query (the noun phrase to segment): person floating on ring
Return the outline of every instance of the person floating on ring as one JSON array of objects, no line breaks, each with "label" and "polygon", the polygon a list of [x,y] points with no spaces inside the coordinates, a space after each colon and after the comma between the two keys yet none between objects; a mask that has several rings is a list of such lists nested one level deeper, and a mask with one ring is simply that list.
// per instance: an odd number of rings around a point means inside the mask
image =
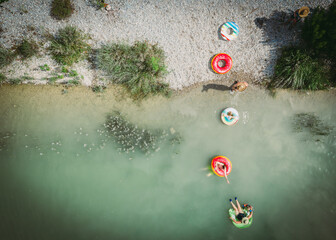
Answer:
[{"label": "person floating on ring", "polygon": [[235,197],[235,202],[236,200],[237,208],[235,205],[232,201],[232,199],[230,199],[230,202],[232,206],[235,211],[236,219],[230,216],[229,219],[231,219],[234,223],[239,224],[248,224],[250,219],[253,215],[253,207],[249,205],[245,204],[243,206],[245,210],[246,210],[251,213],[247,215],[246,214],[241,207],[237,199],[237,197]]},{"label": "person floating on ring", "polygon": [[224,117],[226,117],[229,121],[233,120],[237,120],[237,118],[240,119],[238,117],[234,115],[230,110],[229,112],[225,113],[224,112]]},{"label": "person floating on ring", "polygon": [[231,88],[232,93],[233,92],[240,91],[238,92],[243,92],[248,87],[248,83],[244,81],[245,82],[241,82],[235,81]]},{"label": "person floating on ring", "polygon": [[217,161],[214,169],[216,171],[218,169],[224,172],[224,175],[228,184],[230,184],[230,183],[227,176],[226,171],[227,173],[226,166],[224,163]]}]

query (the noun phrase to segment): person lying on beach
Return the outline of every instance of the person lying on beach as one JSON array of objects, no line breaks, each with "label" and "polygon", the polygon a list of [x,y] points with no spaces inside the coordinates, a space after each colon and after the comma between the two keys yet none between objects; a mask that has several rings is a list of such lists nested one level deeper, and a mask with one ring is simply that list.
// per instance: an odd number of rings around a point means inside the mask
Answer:
[{"label": "person lying on beach", "polygon": [[234,116],[232,112],[230,111],[226,114],[225,112],[224,115],[228,120],[232,120],[237,118],[237,116]]},{"label": "person lying on beach", "polygon": [[232,206],[235,211],[236,218],[237,220],[233,219],[235,218],[229,217],[229,219],[230,219],[237,224],[242,224],[240,223],[246,224],[248,223],[250,219],[253,215],[253,207],[249,205],[245,204],[244,203],[244,208],[251,213],[247,216],[245,212],[242,209],[237,199],[237,197],[235,197],[235,199],[237,206],[232,202],[232,199],[230,199],[230,202]]},{"label": "person lying on beach", "polygon": [[224,175],[228,184],[230,184],[230,183],[227,176],[226,172],[226,168],[225,164],[220,162],[216,162],[215,169],[214,167],[215,171],[219,169],[220,170],[224,172]]},{"label": "person lying on beach", "polygon": [[235,81],[231,88],[232,93],[233,92],[240,91],[238,92],[243,92],[248,87],[248,83],[244,81],[245,82],[241,82]]}]

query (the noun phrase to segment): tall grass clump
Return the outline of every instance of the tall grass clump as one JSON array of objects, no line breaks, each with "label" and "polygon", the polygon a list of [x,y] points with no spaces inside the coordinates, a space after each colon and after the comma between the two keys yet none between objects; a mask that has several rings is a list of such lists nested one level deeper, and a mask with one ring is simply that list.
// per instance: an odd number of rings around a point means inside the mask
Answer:
[{"label": "tall grass clump", "polygon": [[23,39],[20,44],[16,47],[16,53],[21,56],[23,60],[30,58],[38,54],[39,50],[38,44],[34,41],[33,40]]},{"label": "tall grass clump", "polygon": [[58,20],[61,20],[69,18],[72,14],[74,10],[74,8],[73,4],[71,0],[54,0],[52,1],[51,10],[51,16]]},{"label": "tall grass clump", "polygon": [[314,10],[310,17],[305,21],[302,29],[302,38],[309,48],[313,49],[314,52],[319,55],[323,54],[329,58],[334,59],[336,58],[336,0],[331,4],[328,9],[324,9],[320,7]]},{"label": "tall grass clump", "polygon": [[7,78],[6,77],[4,74],[0,73],[0,85],[5,82]]},{"label": "tall grass clump", "polygon": [[95,7],[95,8],[99,10],[99,9],[103,8],[105,3],[104,0],[90,0],[91,5]]},{"label": "tall grass clump", "polygon": [[121,84],[127,88],[134,99],[142,99],[150,95],[162,94],[170,97],[171,91],[168,84],[161,81],[168,72],[164,63],[165,58],[163,50],[156,45],[152,45],[146,42],[137,42],[133,45],[121,44],[114,43],[105,45],[97,51],[97,66],[106,72],[113,83]]},{"label": "tall grass clump", "polygon": [[15,57],[15,53],[14,53],[8,49],[7,49],[0,45],[0,68],[2,68],[8,65],[13,61]]},{"label": "tall grass clump", "polygon": [[70,66],[86,57],[90,48],[89,44],[86,43],[86,41],[89,37],[81,31],[74,27],[70,26],[66,26],[66,27],[59,30],[52,40],[49,49],[53,57],[59,64],[66,65]]},{"label": "tall grass clump", "polygon": [[312,58],[308,52],[297,47],[286,47],[282,49],[280,58],[277,61],[273,78],[270,85],[272,87],[278,88],[279,87],[284,88],[301,89],[312,90],[325,89],[329,84],[327,70],[321,65],[317,59]]}]

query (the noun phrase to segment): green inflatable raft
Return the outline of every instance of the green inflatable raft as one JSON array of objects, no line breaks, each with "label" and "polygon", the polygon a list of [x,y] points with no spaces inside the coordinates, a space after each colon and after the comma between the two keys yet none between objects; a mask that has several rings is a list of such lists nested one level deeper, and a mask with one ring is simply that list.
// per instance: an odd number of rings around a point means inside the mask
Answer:
[{"label": "green inflatable raft", "polygon": [[[242,229],[247,228],[252,224],[253,218],[252,216],[249,220],[248,224],[239,223],[239,224],[236,223],[232,221],[233,224],[238,228]],[[235,213],[235,210],[231,208],[230,210],[229,208],[229,216],[236,220],[237,221]],[[246,211],[248,210],[243,209],[244,213],[245,211],[246,216],[249,216],[250,212]]]}]

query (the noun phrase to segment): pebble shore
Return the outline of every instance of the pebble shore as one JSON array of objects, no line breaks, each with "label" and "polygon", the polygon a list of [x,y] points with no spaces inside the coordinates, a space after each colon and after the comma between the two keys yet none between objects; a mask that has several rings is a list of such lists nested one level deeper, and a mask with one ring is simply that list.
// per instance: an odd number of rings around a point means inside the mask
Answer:
[{"label": "pebble shore", "polygon": [[[174,89],[179,90],[197,83],[216,81],[227,83],[233,82],[233,76],[244,76],[248,82],[259,82],[271,75],[277,55],[277,50],[282,46],[297,42],[296,33],[288,30],[288,26],[273,21],[274,26],[269,25],[273,22],[268,21],[268,26],[258,27],[255,19],[262,18],[270,19],[278,12],[287,12],[306,6],[313,8],[318,6],[327,7],[333,0],[290,1],[286,0],[247,0],[207,0],[163,0],[159,1],[149,0],[129,0],[105,1],[112,6],[112,11],[98,10],[90,5],[90,0],[74,0],[75,11],[69,19],[62,21],[55,20],[50,15],[51,0],[10,0],[1,4],[0,13],[1,32],[0,37],[0,43],[6,47],[11,47],[26,36],[39,41],[43,41],[43,35],[47,33],[55,34],[59,28],[69,25],[76,26],[93,37],[90,42],[94,48],[98,48],[103,44],[110,42],[121,41],[130,43],[147,40],[151,43],[157,43],[165,52],[169,74],[165,80]],[[44,83],[43,79],[49,74],[38,67],[47,63],[54,72],[60,67],[46,54],[39,58],[33,58],[25,62],[18,60],[1,71],[8,77],[16,77],[28,75],[35,79],[37,83]],[[210,64],[211,58],[218,53],[227,53],[233,58],[233,66],[230,72],[224,75],[215,74],[211,69]],[[88,86],[99,80],[101,73],[91,68],[88,62],[84,61],[73,66],[82,78],[81,83]],[[233,41],[225,41],[220,35],[220,25],[232,20],[238,24],[240,32],[238,38]],[[48,47],[48,42],[44,42],[44,46]]]}]

